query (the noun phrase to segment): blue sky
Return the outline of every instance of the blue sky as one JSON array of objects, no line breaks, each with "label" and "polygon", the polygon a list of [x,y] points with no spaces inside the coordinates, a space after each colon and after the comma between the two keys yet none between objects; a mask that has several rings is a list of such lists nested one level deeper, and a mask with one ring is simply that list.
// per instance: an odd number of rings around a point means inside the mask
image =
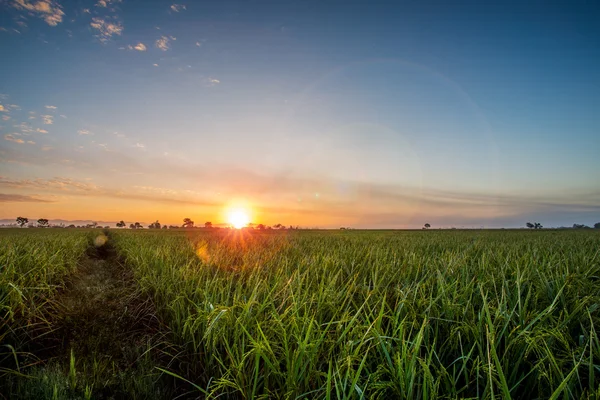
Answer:
[{"label": "blue sky", "polygon": [[0,218],[13,218],[24,213],[34,218],[137,220],[177,223],[185,216],[222,222],[224,209],[233,204],[244,204],[257,222],[329,227],[420,227],[425,221],[435,226],[521,226],[530,219],[551,227],[600,221],[600,160],[597,155],[600,145],[600,6],[593,2],[462,2],[450,6],[447,2],[297,1],[97,1],[6,0],[0,4],[0,42],[4,61],[0,65],[0,135],[0,199],[3,203]]}]

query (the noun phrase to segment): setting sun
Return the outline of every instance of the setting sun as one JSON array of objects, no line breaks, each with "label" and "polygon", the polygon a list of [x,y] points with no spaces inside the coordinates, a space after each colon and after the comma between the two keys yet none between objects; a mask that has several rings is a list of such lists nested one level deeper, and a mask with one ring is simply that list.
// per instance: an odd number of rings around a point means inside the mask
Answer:
[{"label": "setting sun", "polygon": [[246,226],[250,223],[250,218],[248,213],[245,209],[237,208],[229,211],[228,216],[228,221],[235,229],[240,229]]}]

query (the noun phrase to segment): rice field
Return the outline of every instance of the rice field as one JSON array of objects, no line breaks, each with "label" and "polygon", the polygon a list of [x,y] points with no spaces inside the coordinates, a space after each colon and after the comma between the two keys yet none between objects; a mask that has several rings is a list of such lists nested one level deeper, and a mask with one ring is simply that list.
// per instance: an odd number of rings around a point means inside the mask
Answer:
[{"label": "rice field", "polygon": [[[600,321],[600,232],[592,230],[490,231],[322,231],[252,232],[229,230],[130,231],[110,230],[107,243],[118,256],[118,263],[131,273],[136,286],[132,296],[147,296],[153,307],[144,309],[167,331],[151,347],[169,357],[152,359],[152,371],[130,379],[153,379],[155,389],[167,379],[173,390],[161,392],[165,399],[176,394],[184,398],[381,399],[455,399],[459,398],[572,399],[600,397],[600,343],[597,332]],[[44,314],[44,302],[85,255],[97,232],[35,229],[0,232],[2,271],[0,277],[0,298],[6,345],[22,345],[26,340],[15,341],[11,326],[26,325],[25,312]],[[106,398],[100,381],[64,393],[67,398]],[[42,376],[20,369],[21,388]],[[138,398],[159,398],[157,393],[138,395]],[[2,376],[16,379],[7,366]],[[89,354],[74,354],[75,363]],[[65,364],[63,373],[68,380],[70,368]]]}]

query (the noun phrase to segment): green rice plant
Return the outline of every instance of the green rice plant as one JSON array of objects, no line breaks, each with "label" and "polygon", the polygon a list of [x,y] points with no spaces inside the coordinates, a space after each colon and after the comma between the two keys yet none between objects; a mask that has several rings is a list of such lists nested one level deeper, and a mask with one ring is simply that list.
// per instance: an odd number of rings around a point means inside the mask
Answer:
[{"label": "green rice plant", "polygon": [[118,232],[113,238],[119,252],[132,269],[141,288],[153,297],[160,318],[168,325],[174,341],[187,348],[186,362],[179,363],[179,369],[162,368],[165,372],[194,383],[200,395],[254,398],[548,398],[555,396],[570,398],[593,397],[597,392],[600,354],[596,332],[600,302],[600,234],[592,231],[428,231],[424,232],[354,231],[247,232],[216,230],[175,232]]}]

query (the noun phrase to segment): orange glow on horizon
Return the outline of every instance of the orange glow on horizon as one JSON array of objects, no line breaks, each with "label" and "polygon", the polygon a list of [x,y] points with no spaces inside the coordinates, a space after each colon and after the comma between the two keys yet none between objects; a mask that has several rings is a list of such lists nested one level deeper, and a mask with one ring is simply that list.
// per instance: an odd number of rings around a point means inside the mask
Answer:
[{"label": "orange glow on horizon", "polygon": [[239,207],[229,209],[227,217],[227,222],[237,229],[240,229],[246,226],[250,223],[250,217],[248,212],[245,208]]}]

